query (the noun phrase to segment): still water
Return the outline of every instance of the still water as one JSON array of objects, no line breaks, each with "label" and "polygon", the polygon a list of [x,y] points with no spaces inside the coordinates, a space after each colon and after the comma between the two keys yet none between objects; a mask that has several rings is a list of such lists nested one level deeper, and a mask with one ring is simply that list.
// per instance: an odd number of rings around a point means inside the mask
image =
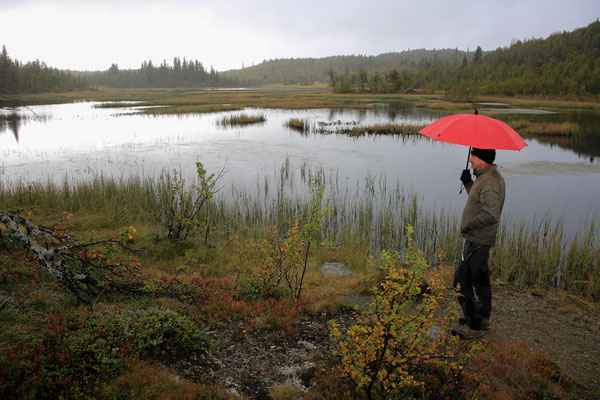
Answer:
[{"label": "still water", "polygon": [[[300,168],[323,171],[342,185],[353,189],[367,182],[394,187],[398,184],[421,197],[425,211],[443,208],[459,216],[466,199],[466,193],[459,194],[461,170],[465,168],[468,148],[461,146],[437,142],[417,134],[410,136],[374,136],[352,137],[341,134],[301,134],[284,127],[289,118],[307,119],[314,124],[323,123],[330,130],[345,126],[392,123],[427,124],[445,115],[427,110],[400,106],[378,105],[367,111],[345,110],[282,110],[248,109],[243,112],[250,115],[260,114],[266,116],[266,123],[244,127],[223,128],[219,123],[222,118],[242,112],[227,112],[198,115],[172,116],[146,116],[137,114],[130,108],[117,109],[95,108],[98,103],[87,102],[1,110],[5,114],[12,113],[22,117],[17,122],[0,124],[0,178],[5,186],[21,182],[75,182],[99,176],[121,178],[133,176],[154,177],[164,169],[177,169],[189,176],[195,171],[195,161],[201,161],[209,172],[217,172],[225,167],[227,172],[221,183],[224,187],[246,187],[251,194],[265,178],[275,180],[282,165],[287,163],[297,175]],[[600,162],[593,150],[598,144],[555,145],[526,138],[528,146],[520,151],[498,151],[496,161],[507,183],[505,217],[515,220],[532,222],[546,215],[562,219],[568,235],[573,235],[592,220],[600,218]],[[535,118],[558,118],[560,113],[534,110]],[[587,130],[600,130],[598,115],[588,118]],[[512,112],[528,114],[533,110],[515,110]],[[482,104],[480,110],[495,106]]]}]

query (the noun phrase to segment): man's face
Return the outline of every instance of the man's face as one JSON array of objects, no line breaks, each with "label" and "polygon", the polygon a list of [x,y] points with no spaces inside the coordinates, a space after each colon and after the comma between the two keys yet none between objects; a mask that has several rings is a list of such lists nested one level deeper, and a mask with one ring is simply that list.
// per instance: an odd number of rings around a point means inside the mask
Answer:
[{"label": "man's face", "polygon": [[484,161],[473,155],[471,155],[469,159],[470,164],[471,162],[471,166],[474,170],[478,171],[486,167],[487,165],[488,164]]}]

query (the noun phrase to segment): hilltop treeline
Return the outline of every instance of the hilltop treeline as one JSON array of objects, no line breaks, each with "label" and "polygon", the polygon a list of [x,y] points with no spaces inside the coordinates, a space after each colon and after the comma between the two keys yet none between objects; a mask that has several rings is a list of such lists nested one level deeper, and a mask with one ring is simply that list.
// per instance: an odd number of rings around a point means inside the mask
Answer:
[{"label": "hilltop treeline", "polygon": [[38,60],[24,64],[16,60],[12,60],[9,55],[5,46],[3,46],[0,56],[0,94],[21,93],[50,92],[61,92],[73,90],[87,86],[86,80],[78,74],[74,74],[70,72],[48,67],[45,63]]},{"label": "hilltop treeline", "polygon": [[246,85],[281,84],[296,84],[309,85],[315,82],[329,82],[330,76],[329,71],[333,71],[347,78],[356,74],[361,70],[382,75],[394,69],[414,74],[433,63],[450,68],[460,65],[465,57],[470,57],[468,52],[461,51],[457,49],[445,49],[431,50],[419,49],[392,53],[387,53],[375,56],[354,55],[348,56],[334,56],[317,59],[313,58],[264,60],[261,64],[237,70],[223,72],[222,76],[234,79]]},{"label": "hilltop treeline", "polygon": [[416,50],[372,56],[339,56],[320,59],[274,60],[265,61],[259,65],[236,71],[230,71],[222,74],[245,83],[258,85],[272,83],[295,84],[311,84],[315,82],[328,82],[336,92],[370,91],[375,92],[403,92],[415,89],[436,91],[443,90],[450,97],[468,97],[478,94],[525,95],[537,95],[553,97],[583,97],[600,95],[600,22],[596,21],[586,27],[570,32],[556,33],[545,39],[531,39],[523,41],[516,41],[507,47],[485,52],[479,47],[473,53],[456,50]]},{"label": "hilltop treeline", "polygon": [[139,69],[132,69],[120,70],[117,64],[112,64],[108,71],[87,73],[86,76],[91,85],[102,85],[123,88],[157,88],[180,87],[225,86],[230,84],[230,79],[220,77],[219,73],[211,66],[210,70],[206,69],[199,60],[189,61],[184,58],[183,62],[179,57],[175,57],[171,66],[165,61],[158,66],[154,66],[152,61],[144,61]]},{"label": "hilltop treeline", "polygon": [[539,95],[553,97],[583,97],[600,95],[600,22],[596,21],[586,27],[570,32],[556,33],[545,39],[533,39],[525,41],[517,41],[509,47],[487,52],[476,51],[469,63],[464,63],[454,68],[445,68],[439,65],[431,65],[415,75],[415,85],[420,88],[445,90],[447,94],[498,94],[511,96],[516,95],[520,96]]}]

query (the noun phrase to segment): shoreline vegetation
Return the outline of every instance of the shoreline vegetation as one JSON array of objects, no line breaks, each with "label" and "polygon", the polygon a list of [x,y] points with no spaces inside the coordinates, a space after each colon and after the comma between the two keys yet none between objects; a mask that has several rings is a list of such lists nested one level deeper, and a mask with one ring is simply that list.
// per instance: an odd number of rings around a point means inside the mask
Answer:
[{"label": "shoreline vegetation", "polygon": [[[371,108],[374,104],[398,101],[413,102],[415,107],[423,107],[440,110],[447,110],[452,113],[473,111],[472,103],[499,103],[515,107],[542,107],[564,109],[583,109],[600,110],[600,104],[592,100],[573,100],[540,96],[519,97],[515,96],[496,96],[482,95],[474,97],[469,102],[446,99],[442,91],[418,91],[408,94],[353,93],[347,94],[333,93],[328,85],[316,83],[308,86],[292,85],[272,85],[259,87],[210,89],[206,88],[123,89],[100,86],[92,89],[58,93],[2,94],[1,104],[6,107],[17,106],[69,103],[79,101],[95,101],[105,103],[99,107],[120,107],[161,106],[165,107],[194,106],[201,112],[203,106],[212,105],[224,111],[232,107],[256,107],[292,109],[331,108]],[[179,111],[175,108],[169,112],[175,114]]]},{"label": "shoreline vegetation", "polygon": [[[284,162],[274,183],[267,176],[258,181],[256,191],[232,187],[223,189],[204,211],[206,235],[220,241],[226,231],[228,235],[243,231],[250,238],[266,238],[271,225],[288,226],[296,216],[306,214],[308,205],[302,188],[312,179],[323,185],[329,212],[320,231],[322,238],[343,253],[348,252],[340,261],[363,266],[367,264],[367,255],[377,257],[383,249],[400,250],[405,244],[404,228],[409,224],[415,228],[414,242],[432,265],[453,264],[459,258],[461,241],[457,217],[444,210],[433,211],[423,209],[418,194],[410,193],[398,185],[390,187],[388,182],[369,180],[343,188],[336,177],[303,165],[299,174],[301,182],[297,182],[289,164]],[[506,219],[501,226],[497,243],[493,248],[490,263],[494,265],[494,278],[526,287],[549,289],[559,288],[575,295],[591,298],[600,298],[600,246],[597,241],[599,226],[593,219],[571,239],[564,238],[561,220],[545,213],[534,226]],[[180,185],[188,185],[176,173],[165,172],[158,178],[133,178],[125,180],[99,177],[89,182],[65,182],[61,185],[17,183],[11,187],[0,185],[0,209],[35,213],[46,219],[65,211],[77,216],[74,228],[79,231],[113,230],[122,225],[144,226],[147,235],[157,237],[161,234],[153,224],[151,216],[161,212],[160,191],[176,182]],[[177,269],[177,264],[164,265],[170,271]],[[358,253],[360,261],[354,259]]]},{"label": "shoreline vegetation", "polygon": [[[247,117],[237,121],[234,114],[230,122],[223,120],[223,124],[243,125],[262,122],[259,116],[248,116],[243,110],[262,108],[295,109],[315,109],[322,108],[343,109],[369,109],[378,104],[403,103],[409,106],[450,114],[473,112],[473,107],[477,106],[481,114],[503,120],[524,136],[555,138],[577,136],[582,129],[576,122],[539,122],[522,116],[512,117],[486,110],[485,104],[500,104],[506,108],[541,108],[560,111],[577,110],[600,111],[600,104],[595,102],[556,100],[558,99],[491,97],[481,96],[471,102],[457,102],[444,99],[443,95],[434,93],[412,94],[332,94],[327,87],[320,85],[304,87],[279,85],[275,86],[242,90],[173,89],[123,89],[99,88],[94,91],[85,91],[54,94],[6,95],[1,104],[7,108],[22,106],[66,103],[78,101],[97,101],[96,108],[131,108],[131,114],[163,115],[200,114],[228,111],[239,112]],[[335,132],[353,135],[376,134],[410,134],[418,131],[423,126],[389,125],[385,126],[360,126],[339,128]],[[305,125],[309,121],[290,121],[285,125],[291,129],[306,133],[331,133],[330,129]],[[9,126],[16,123],[16,114],[4,113],[0,115],[0,123]]]}]

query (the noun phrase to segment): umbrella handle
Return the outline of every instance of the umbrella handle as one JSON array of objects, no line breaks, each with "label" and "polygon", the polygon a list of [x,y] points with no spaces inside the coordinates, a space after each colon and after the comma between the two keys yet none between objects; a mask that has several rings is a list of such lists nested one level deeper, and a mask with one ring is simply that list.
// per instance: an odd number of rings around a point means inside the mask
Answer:
[{"label": "umbrella handle", "polygon": [[[468,169],[470,156],[471,152],[471,147],[469,147],[468,155],[466,164],[466,168],[464,169]],[[461,181],[461,185],[459,193],[460,195],[465,188]]]},{"label": "umbrella handle", "polygon": [[470,156],[472,147],[469,147],[468,155],[466,164],[466,168],[464,169],[468,169]]}]

